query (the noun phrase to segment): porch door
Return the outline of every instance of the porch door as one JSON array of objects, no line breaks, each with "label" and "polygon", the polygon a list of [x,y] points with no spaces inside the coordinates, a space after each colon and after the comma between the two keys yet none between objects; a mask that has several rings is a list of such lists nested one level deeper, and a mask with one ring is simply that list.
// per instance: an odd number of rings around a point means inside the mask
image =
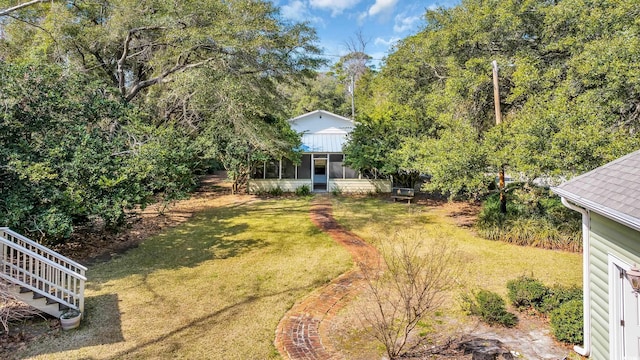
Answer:
[{"label": "porch door", "polygon": [[313,154],[313,191],[327,191],[327,154]]},{"label": "porch door", "polygon": [[639,295],[633,291],[630,281],[624,276],[622,280],[622,302],[621,325],[623,328],[623,343],[624,359],[629,360],[640,360],[640,308]]}]

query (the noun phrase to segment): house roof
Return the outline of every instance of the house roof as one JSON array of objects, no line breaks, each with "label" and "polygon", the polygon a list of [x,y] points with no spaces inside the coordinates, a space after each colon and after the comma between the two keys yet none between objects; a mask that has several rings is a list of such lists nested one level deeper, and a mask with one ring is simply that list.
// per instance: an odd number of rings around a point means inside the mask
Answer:
[{"label": "house roof", "polygon": [[353,130],[354,124],[352,120],[330,112],[322,110],[316,110],[288,120],[291,128],[301,134],[302,145],[300,149],[304,152],[323,153],[342,153],[343,146],[347,141],[347,135]]},{"label": "house roof", "polygon": [[302,144],[301,148],[303,152],[314,152],[337,153],[342,153],[343,146],[347,141],[345,134],[302,134]]},{"label": "house roof", "polygon": [[558,195],[575,204],[600,214],[613,220],[640,231],[640,150],[639,150],[572,179],[551,190]]},{"label": "house roof", "polygon": [[309,112],[290,119],[287,121],[291,122],[304,118],[314,116],[320,116],[324,114],[325,115],[337,118],[346,121],[353,123],[353,120],[333,113],[328,111],[322,110],[314,110],[316,111]]}]

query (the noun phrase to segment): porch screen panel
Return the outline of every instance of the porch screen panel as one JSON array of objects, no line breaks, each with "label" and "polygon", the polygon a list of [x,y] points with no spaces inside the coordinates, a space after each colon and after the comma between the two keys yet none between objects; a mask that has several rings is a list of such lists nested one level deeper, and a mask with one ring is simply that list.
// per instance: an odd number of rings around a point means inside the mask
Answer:
[{"label": "porch screen panel", "polygon": [[343,177],[343,155],[341,154],[331,154],[329,157],[330,168],[329,171],[329,177],[333,179],[342,179]]},{"label": "porch screen panel", "polygon": [[311,179],[311,154],[303,154],[301,163],[298,167],[298,179]]},{"label": "porch screen panel", "polygon": [[287,159],[283,159],[282,162],[282,179],[294,179],[295,177],[295,166],[291,160]]},{"label": "porch screen panel", "polygon": [[345,178],[348,179],[356,179],[359,177],[357,171],[351,168],[347,167],[344,168],[345,172]]},{"label": "porch screen panel", "polygon": [[279,161],[277,160],[270,160],[266,162],[266,167],[265,178],[268,179],[278,179],[279,177]]},{"label": "porch screen panel", "polygon": [[256,179],[263,179],[264,177],[264,169],[265,165],[264,162],[260,162],[260,163],[255,164],[255,166],[252,173],[251,178]]}]

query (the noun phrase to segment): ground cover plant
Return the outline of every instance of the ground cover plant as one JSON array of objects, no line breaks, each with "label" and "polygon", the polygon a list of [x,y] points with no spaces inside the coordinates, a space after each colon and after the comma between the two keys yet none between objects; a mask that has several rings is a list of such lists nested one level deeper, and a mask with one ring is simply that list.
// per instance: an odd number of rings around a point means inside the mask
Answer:
[{"label": "ground cover plant", "polygon": [[[466,214],[471,211],[465,204],[435,203],[412,205],[395,203],[379,198],[361,198],[335,197],[333,215],[340,224],[360,237],[373,243],[382,237],[395,236],[412,236],[418,233],[422,238],[441,240],[455,245],[461,265],[460,274],[441,311],[441,316],[423,320],[425,330],[438,326],[448,326],[452,322],[462,322],[469,321],[460,308],[459,296],[480,288],[506,298],[507,292],[505,284],[517,274],[533,274],[543,282],[570,287],[581,283],[581,254],[521,246],[507,243],[488,240],[478,236],[467,226],[472,220]],[[354,329],[349,319],[349,309],[355,309],[360,306],[356,301],[345,310],[340,320],[346,330],[342,331],[336,330],[331,340],[349,359],[366,359],[378,356],[383,351],[367,333],[367,329]],[[438,331],[420,331],[427,337],[437,335]],[[452,328],[453,331],[458,331],[460,327]],[[462,222],[468,227],[460,226]]]},{"label": "ground cover plant", "polygon": [[249,197],[220,196],[216,201],[229,200],[218,206],[196,214],[188,222],[146,240],[138,247],[110,261],[90,267],[88,274],[86,317],[80,329],[44,339],[11,356],[18,358],[55,359],[87,358],[98,359],[154,358],[271,359],[280,358],[273,344],[275,328],[287,309],[298,299],[353,266],[350,255],[309,221],[309,198],[292,198],[273,200],[259,200]]},{"label": "ground cover plant", "polygon": [[478,217],[477,228],[480,235],[491,240],[499,240],[521,245],[526,245],[552,249],[558,249],[572,251],[581,251],[582,241],[580,229],[581,221],[579,214],[563,206],[559,197],[551,194],[549,190],[544,188],[530,187],[521,185],[511,188],[507,196],[507,214],[500,213],[498,193],[488,196],[483,202],[482,209]]},{"label": "ground cover plant", "polygon": [[485,322],[490,325],[501,325],[507,327],[512,327],[516,325],[518,320],[515,314],[508,312],[506,308],[506,302],[500,295],[494,292],[486,290],[479,290],[469,295],[464,293],[462,298],[464,310],[470,315],[478,316]]}]

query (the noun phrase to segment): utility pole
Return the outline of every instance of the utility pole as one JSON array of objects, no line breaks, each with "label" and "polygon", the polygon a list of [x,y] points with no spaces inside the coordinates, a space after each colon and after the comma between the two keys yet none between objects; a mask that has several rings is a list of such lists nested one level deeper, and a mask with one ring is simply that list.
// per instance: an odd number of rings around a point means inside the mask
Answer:
[{"label": "utility pole", "polygon": [[354,99],[355,93],[355,74],[351,74],[351,84],[350,88],[351,92],[351,98],[352,116],[352,120],[355,120],[355,103]]},{"label": "utility pole", "polygon": [[[494,100],[496,123],[497,126],[501,124],[502,120],[501,116],[500,99],[499,91],[498,72],[498,66],[495,60],[492,62],[493,70],[493,78]],[[499,185],[498,183],[500,194],[500,212],[505,215],[507,211],[506,206],[505,181],[504,164],[501,164],[499,168]]]}]

